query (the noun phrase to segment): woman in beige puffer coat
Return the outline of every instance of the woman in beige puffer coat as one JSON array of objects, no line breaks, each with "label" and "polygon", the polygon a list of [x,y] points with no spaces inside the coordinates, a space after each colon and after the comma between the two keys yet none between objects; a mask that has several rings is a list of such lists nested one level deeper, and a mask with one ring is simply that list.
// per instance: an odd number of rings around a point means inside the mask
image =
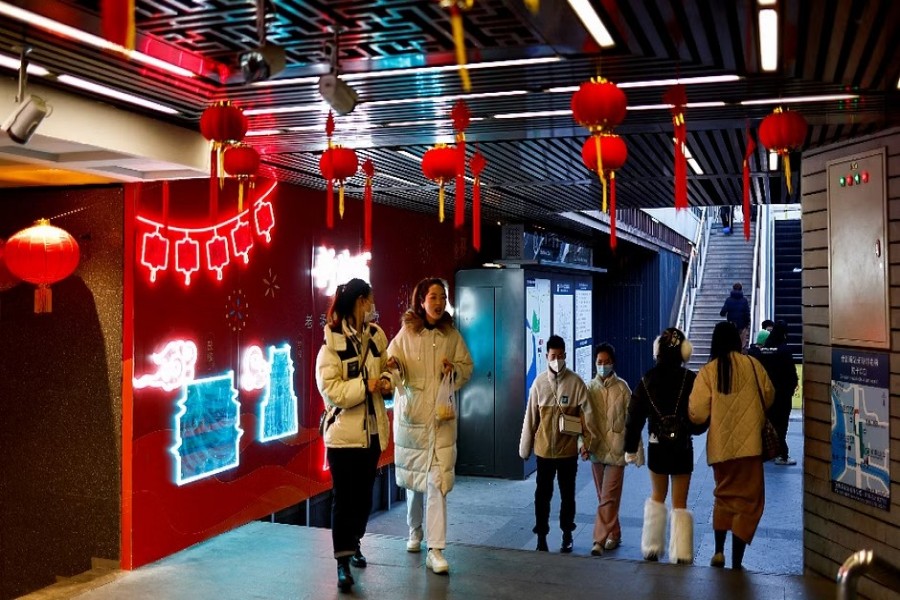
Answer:
[{"label": "woman in beige puffer coat", "polygon": [[472,358],[462,337],[453,325],[452,317],[446,312],[447,290],[445,282],[438,278],[427,278],[417,284],[412,295],[412,307],[403,315],[403,326],[388,347],[388,367],[398,372],[398,384],[403,388],[395,395],[394,418],[396,480],[398,485],[409,490],[407,495],[409,535],[407,551],[418,552],[423,538],[423,518],[425,524],[428,552],[425,565],[437,573],[447,573],[449,566],[442,552],[446,545],[446,496],[453,487],[455,475],[457,419],[439,420],[437,416],[438,393],[445,375],[452,375],[453,389],[457,390],[470,379],[473,369]]}]

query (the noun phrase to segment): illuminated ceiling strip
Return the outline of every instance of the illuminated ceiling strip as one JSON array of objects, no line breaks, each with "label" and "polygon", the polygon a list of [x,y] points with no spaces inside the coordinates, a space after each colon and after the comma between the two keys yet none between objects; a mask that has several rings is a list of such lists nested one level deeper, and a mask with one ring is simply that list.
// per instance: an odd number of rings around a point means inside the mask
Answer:
[{"label": "illuminated ceiling strip", "polygon": [[[678,84],[687,85],[695,85],[713,83],[727,83],[741,80],[742,78],[737,75],[730,74],[726,75],[704,76],[681,78],[617,83],[616,85],[621,89],[653,87],[666,87]],[[580,86],[562,86],[547,89],[546,91],[550,93],[565,93],[574,92],[578,90]]]},{"label": "illuminated ceiling strip", "polygon": [[[368,101],[360,101],[357,106],[364,107],[383,106],[422,103],[433,101],[447,103],[462,99],[466,100],[473,99],[523,95],[530,93],[526,90],[513,90],[509,91],[488,92],[465,94],[408,98]],[[273,108],[257,109],[250,109],[243,111],[246,116],[280,114],[300,112],[309,112],[320,111],[324,113],[330,109],[329,105],[323,101],[312,104]]]},{"label": "illuminated ceiling strip", "polygon": [[615,43],[599,16],[588,0],[568,0],[568,3],[575,12],[588,32],[600,46],[605,48],[614,47]]},{"label": "illuminated ceiling strip", "polygon": [[239,221],[243,217],[247,217],[252,209],[259,203],[265,200],[274,190],[279,183],[273,182],[269,189],[258,198],[252,202],[248,208],[227,220],[208,227],[196,228],[183,228],[160,223],[148,218],[137,215],[136,220],[154,227],[165,227],[169,230],[188,234],[206,232],[213,232],[230,224]]},{"label": "illuminated ceiling strip", "polygon": [[[458,70],[462,67],[458,64],[422,67],[415,67],[403,69],[393,69],[360,73],[341,73],[340,78],[345,81],[353,81],[398,76],[408,76],[438,73]],[[555,63],[561,61],[559,56],[534,58],[505,60],[465,64],[466,70],[473,70]],[[254,87],[263,86],[261,87],[310,84],[318,82],[319,76],[288,78],[253,83]]]},{"label": "illuminated ceiling strip", "polygon": [[59,75],[57,80],[61,83],[112,98],[118,99],[126,102],[168,114],[179,114],[179,111],[167,106],[148,100],[144,98],[123,92],[82,79],[66,75]]},{"label": "illuminated ceiling strip", "polygon": [[416,162],[416,163],[420,163],[422,159],[414,154],[408,151],[404,150],[398,150],[397,153],[403,156]]},{"label": "illuminated ceiling strip", "polygon": [[[385,173],[376,173],[376,177],[384,177],[390,179],[409,185],[414,185],[416,186],[420,184],[414,183],[402,178],[398,177]],[[418,163],[418,159],[417,160]]]},{"label": "illuminated ceiling strip", "polygon": [[773,9],[764,9],[759,11],[759,29],[760,61],[762,70],[770,72],[778,69],[778,17],[777,12]]},{"label": "illuminated ceiling strip", "polygon": [[301,112],[312,112],[319,111],[325,113],[330,108],[328,104],[324,102],[315,102],[317,103],[296,106],[280,107],[260,109],[247,109],[243,111],[245,116],[283,114]]},{"label": "illuminated ceiling strip", "polygon": [[[20,67],[20,59],[9,57],[4,55],[0,55],[0,67],[5,67],[17,71]],[[27,70],[27,74],[41,77],[49,75],[49,71],[43,67],[30,63],[29,64]]]},{"label": "illuminated ceiling strip", "polygon": [[775,98],[756,100],[749,100],[741,101],[740,104],[745,106],[754,105],[779,104],[801,103],[820,102],[847,100],[858,99],[860,96],[853,94],[837,94],[833,95],[805,96]]},{"label": "illuminated ceiling strip", "polygon": [[[439,119],[435,120],[428,120],[408,121],[387,123],[384,127],[399,127],[422,126],[432,125],[437,126],[451,126],[454,124],[452,119]],[[475,117],[470,118],[470,122],[477,122],[485,120],[485,117]]]},{"label": "illuminated ceiling strip", "polygon": [[[352,123],[342,122],[340,126],[335,126],[335,131],[352,132],[360,130],[366,130],[380,127],[376,124],[363,122]],[[315,124],[317,125],[299,126],[288,127],[284,130],[288,132],[324,131],[322,124]]]},{"label": "illuminated ceiling strip", "polygon": [[196,74],[188,70],[138,51],[130,50],[118,44],[113,43],[101,37],[94,35],[26,10],[17,7],[5,2],[0,2],[0,14],[62,36],[79,41],[100,49],[113,51],[141,63],[185,77],[194,78]]},{"label": "illuminated ceiling strip", "polygon": [[263,129],[261,130],[252,130],[248,131],[245,135],[247,137],[259,136],[278,135],[285,132],[281,129]]},{"label": "illuminated ceiling strip", "polygon": [[571,110],[556,110],[554,111],[540,111],[528,112],[506,113],[495,114],[493,118],[500,119],[511,119],[522,118],[543,117],[564,116],[573,114]]}]

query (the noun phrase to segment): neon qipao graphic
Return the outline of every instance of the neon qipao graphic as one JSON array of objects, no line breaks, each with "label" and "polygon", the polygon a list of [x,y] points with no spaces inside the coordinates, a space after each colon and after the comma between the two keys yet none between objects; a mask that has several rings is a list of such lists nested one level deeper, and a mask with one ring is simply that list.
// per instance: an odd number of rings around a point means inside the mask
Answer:
[{"label": "neon qipao graphic", "polygon": [[169,451],[174,455],[176,464],[175,475],[177,485],[183,485],[233,468],[239,465],[239,441],[243,433],[240,424],[240,405],[237,400],[238,392],[234,385],[234,372],[229,370],[226,374],[192,381],[183,388],[183,394],[177,402],[178,411],[175,415],[174,424],[176,443]]},{"label": "neon qipao graphic", "polygon": [[[239,442],[244,432],[240,425],[240,405],[234,371],[228,370],[223,374],[206,378],[195,378],[197,347],[192,340],[172,340],[165,344],[162,351],[152,354],[151,360],[157,367],[157,371],[133,378],[135,389],[154,388],[169,392],[179,389],[181,394],[176,403],[173,424],[175,440],[169,451],[174,457],[175,482],[181,486],[239,466]],[[239,386],[247,393],[265,389],[259,408],[259,442],[267,442],[296,434],[299,430],[297,398],[294,388],[294,365],[289,344],[268,347],[268,359],[264,358],[262,347],[252,345],[243,353]]]},{"label": "neon qipao graphic", "polygon": [[269,377],[264,398],[260,405],[259,420],[259,440],[265,442],[296,434],[299,429],[297,410],[297,398],[293,390],[294,368],[290,354],[291,346],[286,344],[277,349],[274,345],[269,347]]}]

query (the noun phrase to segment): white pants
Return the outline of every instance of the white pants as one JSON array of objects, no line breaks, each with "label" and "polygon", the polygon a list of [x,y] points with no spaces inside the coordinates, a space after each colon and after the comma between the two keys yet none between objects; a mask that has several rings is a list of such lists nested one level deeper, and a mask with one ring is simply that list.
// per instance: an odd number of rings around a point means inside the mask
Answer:
[{"label": "white pants", "polygon": [[441,475],[441,468],[435,461],[428,473],[426,491],[425,493],[407,490],[407,522],[411,531],[423,526],[423,508],[425,512],[425,529],[427,548],[442,549],[446,548],[446,498],[440,489]]}]

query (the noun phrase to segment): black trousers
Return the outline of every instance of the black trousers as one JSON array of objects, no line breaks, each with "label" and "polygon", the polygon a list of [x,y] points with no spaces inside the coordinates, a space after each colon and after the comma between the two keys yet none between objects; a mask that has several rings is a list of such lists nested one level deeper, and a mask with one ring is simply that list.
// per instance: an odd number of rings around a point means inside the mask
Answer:
[{"label": "black trousers", "polygon": [[789,455],[789,450],[786,441],[786,437],[789,424],[792,397],[782,396],[776,396],[775,400],[768,412],[769,419],[779,436],[781,443],[781,457],[786,459]]},{"label": "black trousers", "polygon": [[372,436],[370,448],[327,448],[327,458],[333,482],[331,524],[334,556],[338,558],[354,554],[361,539],[365,533],[368,520],[372,507],[373,490],[378,461],[381,453],[378,436]]},{"label": "black trousers", "polygon": [[535,525],[533,532],[539,535],[547,535],[549,531],[550,506],[553,493],[553,482],[556,477],[560,493],[561,502],[559,516],[560,529],[564,532],[571,532],[575,530],[575,516],[576,512],[575,491],[577,468],[577,456],[554,459],[544,458],[537,456],[536,488],[534,497],[535,511]]}]

